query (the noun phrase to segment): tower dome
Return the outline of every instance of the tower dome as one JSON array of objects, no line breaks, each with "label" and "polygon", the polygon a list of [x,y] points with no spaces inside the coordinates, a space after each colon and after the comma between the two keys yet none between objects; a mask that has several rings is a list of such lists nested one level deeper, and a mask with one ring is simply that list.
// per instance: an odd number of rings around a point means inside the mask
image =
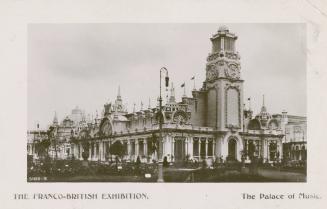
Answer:
[{"label": "tower dome", "polygon": [[219,27],[218,32],[228,31],[226,32],[230,31],[229,30],[227,26],[223,25]]},{"label": "tower dome", "polygon": [[262,125],[262,126],[266,127],[268,121],[272,118],[270,114],[267,111],[267,107],[266,109],[264,98],[264,94],[263,97],[263,102],[260,113],[256,116],[256,119],[259,119]]}]

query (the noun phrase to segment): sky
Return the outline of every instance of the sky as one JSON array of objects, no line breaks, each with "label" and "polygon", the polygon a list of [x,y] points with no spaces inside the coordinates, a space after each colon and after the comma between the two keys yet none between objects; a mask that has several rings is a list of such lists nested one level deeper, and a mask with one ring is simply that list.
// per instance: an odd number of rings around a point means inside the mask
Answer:
[{"label": "sky", "polygon": [[[161,67],[166,67],[169,72],[170,81],[174,83],[176,97],[179,102],[184,90],[179,86],[185,82],[187,96],[191,96],[194,82],[190,80],[194,75],[197,90],[201,87],[205,77],[206,59],[211,50],[211,44],[210,37],[217,32],[219,26],[226,25],[232,33],[237,35],[236,49],[241,57],[241,77],[244,81],[244,102],[248,108],[247,98],[251,96],[251,106],[255,114],[259,112],[262,105],[262,95],[265,95],[265,104],[270,114],[280,113],[284,110],[293,115],[306,116],[306,29],[304,24],[200,24],[117,24],[28,24],[28,129],[35,129],[37,122],[41,128],[46,128],[51,123],[56,112],[60,122],[77,106],[88,114],[95,116],[96,111],[101,112],[105,103],[114,101],[117,95],[118,86],[120,86],[123,103],[127,105],[128,111],[132,111],[135,102],[136,110],[140,109],[141,101],[147,108],[149,103],[154,107],[159,93],[159,71]],[[163,94],[165,98],[168,92],[164,89]]]}]

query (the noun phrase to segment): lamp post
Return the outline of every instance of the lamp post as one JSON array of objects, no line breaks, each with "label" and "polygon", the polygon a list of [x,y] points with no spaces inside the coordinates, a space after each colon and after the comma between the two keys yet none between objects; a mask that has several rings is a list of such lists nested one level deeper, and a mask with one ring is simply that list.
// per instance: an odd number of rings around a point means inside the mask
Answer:
[{"label": "lamp post", "polygon": [[166,73],[165,80],[165,86],[168,87],[169,83],[168,70],[164,67],[163,66],[160,70],[160,87],[159,106],[159,115],[160,113],[159,122],[159,149],[157,154],[158,156],[158,178],[157,182],[164,182],[163,177],[163,173],[162,154],[162,149],[163,151],[162,142],[163,139],[162,134],[162,127],[163,121],[162,108],[162,104],[161,87],[162,75],[163,69]]}]

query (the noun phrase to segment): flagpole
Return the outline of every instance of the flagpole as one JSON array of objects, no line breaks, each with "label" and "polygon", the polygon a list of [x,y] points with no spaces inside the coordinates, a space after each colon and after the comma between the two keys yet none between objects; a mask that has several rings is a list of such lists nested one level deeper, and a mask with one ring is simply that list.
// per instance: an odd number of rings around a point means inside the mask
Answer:
[{"label": "flagpole", "polygon": [[185,85],[185,81],[184,83],[184,95],[186,98],[186,92]]},{"label": "flagpole", "polygon": [[193,90],[196,90],[195,85],[195,76],[194,76],[190,79],[193,80],[194,83]]},{"label": "flagpole", "polygon": [[195,85],[195,76],[193,80],[194,82],[194,88],[192,89],[196,90]]}]

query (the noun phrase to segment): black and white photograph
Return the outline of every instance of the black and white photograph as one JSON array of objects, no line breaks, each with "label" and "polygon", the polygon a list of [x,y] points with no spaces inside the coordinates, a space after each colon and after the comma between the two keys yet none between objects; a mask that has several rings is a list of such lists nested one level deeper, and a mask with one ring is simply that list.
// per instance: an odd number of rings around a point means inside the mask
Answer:
[{"label": "black and white photograph", "polygon": [[42,23],[27,24],[27,88],[26,179],[27,183],[50,182],[79,182],[184,183],[307,182],[307,152],[311,151],[307,143],[307,36],[306,23],[216,23],[64,23],[60,24]]},{"label": "black and white photograph", "polygon": [[0,96],[0,209],[42,209],[46,208],[75,209],[253,209],[325,209],[327,202],[326,138],[327,37],[327,3],[322,0],[232,0],[186,0],[145,0],[133,1],[95,0],[71,0],[59,1],[37,0],[24,1],[3,0],[0,4]]}]

